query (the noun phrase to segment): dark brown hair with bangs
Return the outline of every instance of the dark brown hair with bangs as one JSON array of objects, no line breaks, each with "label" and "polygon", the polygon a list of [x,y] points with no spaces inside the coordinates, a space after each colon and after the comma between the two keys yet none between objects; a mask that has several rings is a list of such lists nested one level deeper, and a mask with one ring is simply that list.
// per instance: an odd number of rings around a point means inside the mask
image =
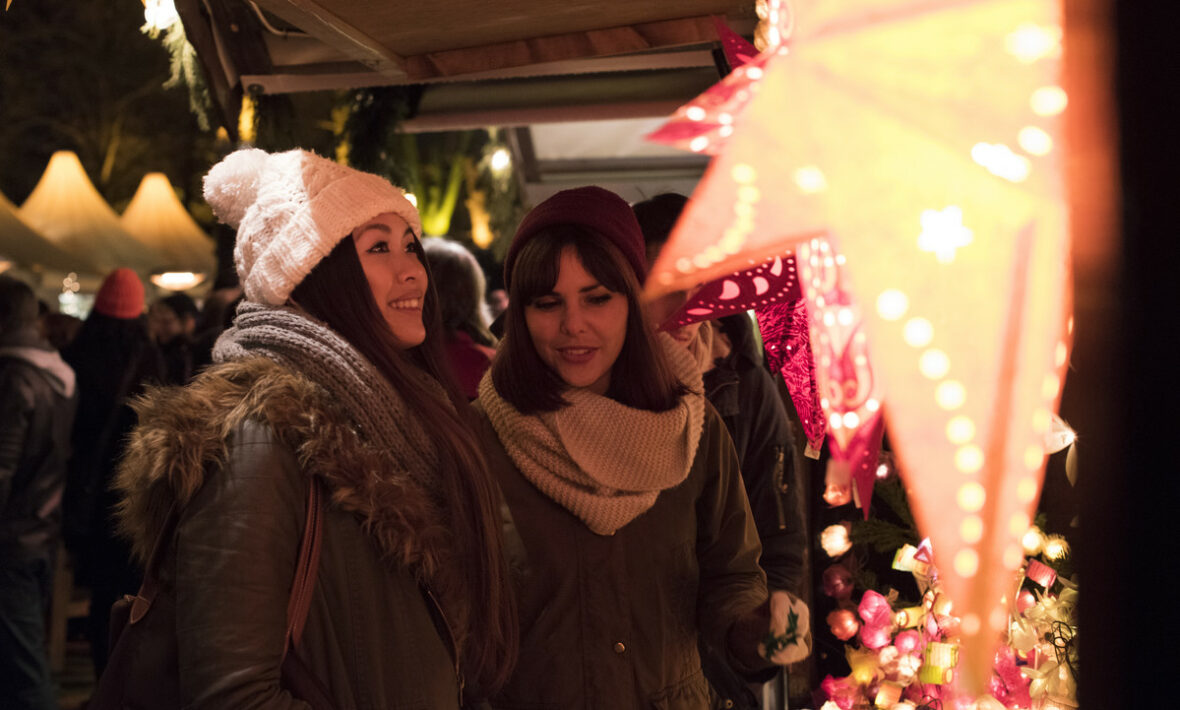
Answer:
[{"label": "dark brown hair with bangs", "polygon": [[[497,495],[474,429],[472,411],[445,363],[439,301],[420,244],[415,236],[418,257],[427,269],[428,285],[422,312],[427,334],[423,344],[405,351],[399,348],[373,297],[351,236],[342,240],[292,292],[291,301],[328,325],[352,345],[377,368],[422,420],[423,430],[431,437],[440,456],[438,479],[449,508],[457,558],[464,561],[464,579],[470,600],[464,658],[483,691],[493,692],[506,682],[516,656],[518,628],[502,545]],[[413,367],[428,372],[444,385],[451,401],[451,408],[427,391],[414,375]]]},{"label": "dark brown hair with bangs", "polygon": [[658,412],[672,409],[689,389],[672,373],[663,350],[644,321],[639,300],[640,285],[633,270],[621,252],[607,239],[580,225],[563,224],[548,227],[532,236],[516,258],[510,280],[509,305],[504,317],[504,333],[500,347],[491,367],[492,380],[497,392],[523,414],[555,411],[568,404],[561,393],[569,386],[540,358],[532,342],[525,315],[526,308],[537,299],[551,293],[558,279],[561,255],[565,248],[572,247],[586,270],[604,287],[625,297],[629,306],[624,344],[612,368],[607,396],[627,406]]}]

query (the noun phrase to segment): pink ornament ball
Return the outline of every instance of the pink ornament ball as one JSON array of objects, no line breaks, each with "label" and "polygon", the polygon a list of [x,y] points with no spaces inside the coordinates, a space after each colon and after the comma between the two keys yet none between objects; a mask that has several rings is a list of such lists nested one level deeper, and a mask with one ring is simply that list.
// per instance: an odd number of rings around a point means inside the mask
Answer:
[{"label": "pink ornament ball", "polygon": [[834,636],[842,641],[847,641],[854,637],[859,630],[860,624],[855,615],[852,611],[845,609],[837,609],[828,614],[826,620]]}]

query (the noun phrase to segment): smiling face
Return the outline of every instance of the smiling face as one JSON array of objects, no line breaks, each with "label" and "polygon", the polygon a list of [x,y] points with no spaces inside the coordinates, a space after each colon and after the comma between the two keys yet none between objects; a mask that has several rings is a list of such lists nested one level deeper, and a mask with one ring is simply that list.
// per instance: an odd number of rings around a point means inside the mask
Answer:
[{"label": "smiling face", "polygon": [[587,388],[598,394],[605,394],[609,388],[611,371],[625,343],[629,309],[626,297],[622,294],[608,289],[586,270],[573,247],[568,245],[561,251],[557,279],[550,292],[537,297],[525,306],[525,320],[534,347],[539,357],[570,387]]},{"label": "smiling face", "polygon": [[426,328],[423,319],[423,308],[428,282],[420,245],[413,231],[403,218],[393,213],[384,213],[354,229],[351,235],[370,290],[383,317],[399,346],[404,349],[418,346],[425,340]]}]

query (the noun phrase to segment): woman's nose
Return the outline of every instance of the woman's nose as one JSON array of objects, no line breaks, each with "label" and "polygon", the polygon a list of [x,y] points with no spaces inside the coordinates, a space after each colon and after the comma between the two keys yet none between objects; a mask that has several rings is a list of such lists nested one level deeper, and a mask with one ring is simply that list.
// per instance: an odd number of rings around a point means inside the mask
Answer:
[{"label": "woman's nose", "polygon": [[574,305],[565,308],[562,315],[561,324],[562,331],[568,334],[575,334],[584,330],[585,321],[581,310],[578,306]]}]

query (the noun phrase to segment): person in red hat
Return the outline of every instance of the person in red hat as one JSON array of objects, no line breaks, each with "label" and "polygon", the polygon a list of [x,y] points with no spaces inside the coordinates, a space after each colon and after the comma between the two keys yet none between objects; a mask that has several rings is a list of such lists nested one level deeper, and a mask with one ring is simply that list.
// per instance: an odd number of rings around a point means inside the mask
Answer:
[{"label": "person in red hat", "polygon": [[74,565],[75,579],[91,591],[87,633],[96,674],[101,674],[107,660],[111,604],[125,594],[134,594],[140,583],[140,573],[132,561],[129,545],[116,534],[113,513],[119,498],[110,490],[116,464],[123,452],[123,442],[137,419],[129,404],[148,385],[162,383],[164,373],[162,356],[149,336],[145,316],[145,289],[138,275],[130,268],[118,268],[106,276],[100,287],[91,310],[73,341],[61,354],[77,374],[79,398],[72,438],[72,449],[63,501],[63,535]]},{"label": "person in red hat", "polygon": [[[698,635],[723,652],[736,669],[750,673],[805,657],[810,649],[806,606],[787,601],[788,609],[773,609],[758,561],[761,550],[732,442],[720,417],[705,399],[700,369],[685,349],[647,325],[638,299],[646,268],[645,241],[630,206],[615,194],[595,186],[559,192],[529,212],[519,227],[506,257],[504,278],[510,294],[503,339],[491,368],[480,383],[477,410],[482,414],[484,443],[510,513],[505,532],[518,595],[521,645],[513,679],[492,702],[493,707],[636,710],[655,707],[707,710],[711,702],[698,651]],[[789,613],[795,613],[797,633],[789,633]]]}]

